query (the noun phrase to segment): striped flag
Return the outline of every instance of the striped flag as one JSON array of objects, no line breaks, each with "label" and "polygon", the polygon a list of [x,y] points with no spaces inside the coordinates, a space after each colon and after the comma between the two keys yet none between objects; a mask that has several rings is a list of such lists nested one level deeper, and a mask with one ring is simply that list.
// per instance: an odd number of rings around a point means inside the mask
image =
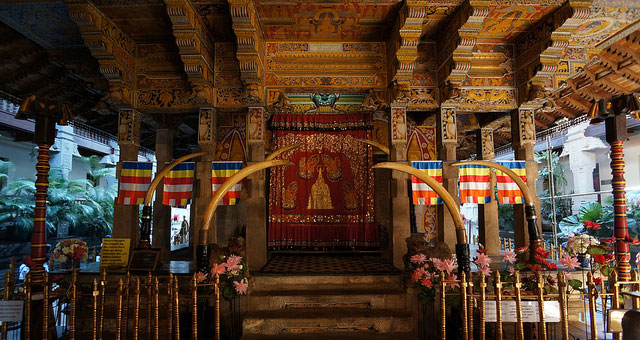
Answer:
[{"label": "striped flag", "polygon": [[482,204],[489,203],[491,198],[490,175],[490,168],[482,165],[461,165],[459,177],[460,181],[460,193],[461,203],[473,203]]},{"label": "striped flag", "polygon": [[191,203],[191,200],[193,188],[195,166],[195,162],[185,162],[177,165],[172,169],[169,172],[164,178],[163,201],[163,205],[176,206],[185,206]]},{"label": "striped flag", "polygon": [[[523,194],[515,182],[508,176],[501,171],[496,170],[496,177],[498,192],[498,199],[500,204],[520,204],[524,203]],[[498,161],[497,163],[509,168],[517,174],[526,182],[525,161]]]},{"label": "striped flag", "polygon": [[141,162],[123,161],[119,182],[119,189],[117,203],[128,205],[144,204],[144,198],[151,182],[153,164],[150,162]]},{"label": "striped flag", "polygon": [[[425,183],[414,176],[413,175],[411,180],[412,184],[412,191],[413,203],[417,205],[425,205],[442,204],[441,198]],[[412,161],[411,166],[424,172],[434,178],[438,183],[442,184],[442,161]]]},{"label": "striped flag", "polygon": [[[243,163],[240,161],[230,161],[228,162],[212,162],[212,194],[230,177],[242,169]],[[220,205],[235,205],[240,197],[242,187],[242,183],[237,183],[231,190],[226,193],[221,202]]]}]

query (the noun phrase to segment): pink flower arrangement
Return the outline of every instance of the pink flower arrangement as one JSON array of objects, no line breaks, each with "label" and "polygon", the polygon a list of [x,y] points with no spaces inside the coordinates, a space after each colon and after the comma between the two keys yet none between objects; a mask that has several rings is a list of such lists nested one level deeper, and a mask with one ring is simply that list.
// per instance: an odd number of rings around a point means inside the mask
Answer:
[{"label": "pink flower arrangement", "polygon": [[235,291],[240,295],[246,294],[248,287],[248,283],[246,279],[243,279],[239,281],[234,281],[233,283]]},{"label": "pink flower arrangement", "polygon": [[[411,272],[411,281],[415,283],[421,290],[419,295],[422,303],[430,303],[434,298],[436,293],[436,289],[443,279],[449,281],[454,281],[458,280],[457,276],[453,273],[458,267],[455,259],[450,259],[428,258],[424,253],[411,256],[407,265]],[[448,282],[447,286],[451,288],[459,287],[458,282]],[[440,277],[443,272],[445,277]]]},{"label": "pink flower arrangement", "polygon": [[425,254],[418,254],[411,256],[410,261],[414,264],[416,265],[420,265],[424,264],[427,260],[427,258]]},{"label": "pink flower arrangement", "polygon": [[509,263],[509,264],[513,264],[517,261],[516,254],[513,252],[505,252],[501,254],[502,258],[503,261]]},{"label": "pink flower arrangement", "polygon": [[569,255],[565,255],[559,259],[560,264],[566,269],[573,269],[580,268],[580,265],[578,259]]}]

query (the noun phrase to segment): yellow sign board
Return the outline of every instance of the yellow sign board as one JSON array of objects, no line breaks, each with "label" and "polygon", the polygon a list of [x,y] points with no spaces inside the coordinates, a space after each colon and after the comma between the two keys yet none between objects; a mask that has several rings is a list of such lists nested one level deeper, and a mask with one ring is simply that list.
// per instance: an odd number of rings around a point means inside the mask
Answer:
[{"label": "yellow sign board", "polygon": [[128,265],[130,244],[130,238],[102,238],[102,248],[100,258],[100,267],[125,267]]}]

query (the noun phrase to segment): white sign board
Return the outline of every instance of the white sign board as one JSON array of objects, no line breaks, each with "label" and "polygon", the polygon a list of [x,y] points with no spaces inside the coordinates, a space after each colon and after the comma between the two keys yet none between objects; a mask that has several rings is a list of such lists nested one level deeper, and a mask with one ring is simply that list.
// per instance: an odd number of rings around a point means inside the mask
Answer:
[{"label": "white sign board", "polygon": [[[521,304],[523,322],[539,322],[539,316],[538,301],[522,301]],[[544,310],[545,322],[561,322],[559,301],[544,301]],[[517,322],[516,305],[516,301],[502,301],[501,308],[502,322]],[[485,301],[485,322],[497,322],[496,301]]]},{"label": "white sign board", "polygon": [[22,321],[24,301],[20,300],[5,300],[7,301],[2,300],[0,303],[0,322],[17,322]]}]

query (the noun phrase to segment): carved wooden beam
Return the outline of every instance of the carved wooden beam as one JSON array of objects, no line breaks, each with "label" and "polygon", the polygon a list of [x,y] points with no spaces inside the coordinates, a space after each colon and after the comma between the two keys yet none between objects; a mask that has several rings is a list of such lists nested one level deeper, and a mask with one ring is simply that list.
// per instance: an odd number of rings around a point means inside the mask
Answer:
[{"label": "carved wooden beam", "polygon": [[110,88],[107,101],[113,104],[128,106],[132,106],[135,86],[136,52],[137,44],[119,28],[103,13],[90,2],[80,2],[68,0],[67,4],[69,11],[69,17],[77,24],[85,44],[89,49],[92,55],[98,60],[101,72],[109,82]]},{"label": "carved wooden beam", "polygon": [[213,104],[213,91],[214,65],[213,54],[214,50],[213,43],[203,19],[187,0],[164,0],[168,14],[171,20],[173,32],[179,51],[180,57],[184,65],[184,69],[191,84],[196,100],[205,106]]},{"label": "carved wooden beam", "polygon": [[473,50],[477,42],[476,37],[482,28],[485,20],[490,12],[490,1],[476,1],[472,0],[464,5],[457,13],[444,31],[445,35],[438,43],[439,54],[438,55],[439,72],[445,72],[446,77],[438,77],[441,79],[448,80],[455,86],[459,86],[465,79],[468,72],[471,68],[471,64],[473,57]]},{"label": "carved wooden beam", "polygon": [[232,26],[237,38],[237,50],[236,55],[239,63],[241,78],[245,87],[245,104],[248,106],[264,105],[265,94],[264,91],[264,67],[265,45],[264,38],[255,6],[252,0],[229,0],[230,9],[233,22]]},{"label": "carved wooden beam", "polygon": [[539,54],[539,64],[530,81],[534,84],[544,86],[549,83],[549,80],[558,69],[558,65],[563,54],[569,44],[570,37],[576,32],[579,25],[582,24],[589,14],[590,0],[568,1],[553,13],[554,22],[561,22],[563,23],[552,32],[549,39],[546,43],[547,48]]},{"label": "carved wooden beam", "polygon": [[426,13],[425,7],[429,1],[421,1],[409,0],[404,3],[394,25],[394,29],[388,41],[389,51],[394,55],[389,55],[390,68],[389,77],[392,83],[404,88],[409,86],[412,79],[415,62],[418,56],[418,46],[420,37],[422,33],[422,26]]}]

